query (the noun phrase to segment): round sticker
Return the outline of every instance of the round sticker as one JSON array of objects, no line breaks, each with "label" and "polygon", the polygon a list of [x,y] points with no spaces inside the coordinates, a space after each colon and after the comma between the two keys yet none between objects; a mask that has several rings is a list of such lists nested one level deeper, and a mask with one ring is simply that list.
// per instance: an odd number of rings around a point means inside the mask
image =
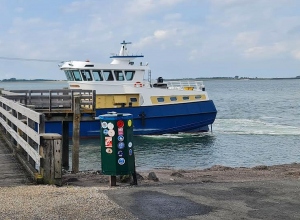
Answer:
[{"label": "round sticker", "polygon": [[108,129],[113,129],[114,127],[113,122],[112,124],[111,122],[107,124]]},{"label": "round sticker", "polygon": [[128,127],[131,127],[132,124],[132,120],[128,120]]},{"label": "round sticker", "polygon": [[107,148],[106,151],[106,153],[111,154],[113,152],[111,148]]},{"label": "round sticker", "polygon": [[124,122],[122,120],[118,120],[120,121],[117,121],[117,126],[119,127],[123,127],[124,126]]},{"label": "round sticker", "polygon": [[102,124],[102,128],[107,128],[108,125],[107,122],[102,122],[101,126]]},{"label": "round sticker", "polygon": [[129,149],[129,156],[131,156],[133,152],[132,149]]},{"label": "round sticker", "polygon": [[112,137],[115,135],[115,131],[113,130],[108,130],[108,134],[111,138]]},{"label": "round sticker", "polygon": [[132,146],[132,142],[129,142],[128,145],[129,148],[133,147]]},{"label": "round sticker", "polygon": [[119,142],[118,145],[118,149],[121,149],[119,150],[124,149],[125,146],[124,142]]},{"label": "round sticker", "polygon": [[108,129],[104,129],[103,132],[104,135],[107,135],[108,133]]},{"label": "round sticker", "polygon": [[118,161],[119,166],[120,165],[124,165],[125,163],[125,159],[123,158],[119,158]]},{"label": "round sticker", "polygon": [[118,135],[118,141],[124,141],[124,136],[120,135],[119,137]]},{"label": "round sticker", "polygon": [[119,150],[118,152],[118,156],[121,157],[123,157],[124,154],[123,151]]}]

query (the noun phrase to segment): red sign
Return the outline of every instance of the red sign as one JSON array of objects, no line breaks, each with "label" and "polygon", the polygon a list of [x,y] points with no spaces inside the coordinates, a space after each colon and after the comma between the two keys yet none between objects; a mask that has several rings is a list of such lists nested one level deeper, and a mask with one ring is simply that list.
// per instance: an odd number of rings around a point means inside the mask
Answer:
[{"label": "red sign", "polygon": [[118,122],[117,120],[117,125],[120,129],[120,127],[124,127],[124,121],[120,120]]}]

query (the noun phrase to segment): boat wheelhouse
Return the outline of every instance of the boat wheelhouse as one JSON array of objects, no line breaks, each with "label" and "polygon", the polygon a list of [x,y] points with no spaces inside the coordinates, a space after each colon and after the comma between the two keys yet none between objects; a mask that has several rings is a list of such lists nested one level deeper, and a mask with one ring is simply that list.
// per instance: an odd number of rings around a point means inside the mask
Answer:
[{"label": "boat wheelhouse", "polygon": [[[144,55],[132,55],[128,54],[127,45],[131,43],[123,41],[121,45],[120,53],[109,57],[113,59],[110,64],[98,64],[88,61],[72,61],[64,62],[59,68],[65,72],[70,89],[96,90],[96,114],[101,115],[109,112],[128,113],[133,114],[134,128],[134,135],[148,135],[172,133],[185,132],[208,131],[208,126],[214,122],[217,111],[213,102],[209,98],[202,81],[165,81],[160,76],[154,83],[151,79],[151,72],[148,63],[139,62],[136,66],[133,60],[136,58],[142,58]],[[100,128],[100,124],[98,120],[80,123],[80,133],[82,137],[88,137],[99,136]],[[50,132],[52,128],[59,129],[60,125],[53,124],[47,128]]]}]

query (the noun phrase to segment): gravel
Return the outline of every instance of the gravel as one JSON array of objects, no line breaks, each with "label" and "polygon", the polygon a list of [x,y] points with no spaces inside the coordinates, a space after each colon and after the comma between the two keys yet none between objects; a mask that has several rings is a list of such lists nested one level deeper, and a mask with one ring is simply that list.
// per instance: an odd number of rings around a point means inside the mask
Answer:
[{"label": "gravel", "polygon": [[42,219],[111,219],[135,219],[132,214],[125,210],[109,199],[104,193],[105,190],[114,190],[107,187],[79,187],[73,186],[59,187],[47,185],[27,185],[29,186],[5,187],[0,187],[0,219],[35,219],[33,220]]}]

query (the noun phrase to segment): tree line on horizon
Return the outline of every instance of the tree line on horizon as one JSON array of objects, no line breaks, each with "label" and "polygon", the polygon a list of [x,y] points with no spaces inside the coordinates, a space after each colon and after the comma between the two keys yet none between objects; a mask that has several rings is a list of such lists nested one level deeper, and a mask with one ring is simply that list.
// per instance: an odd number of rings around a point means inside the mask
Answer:
[{"label": "tree line on horizon", "polygon": [[12,78],[8,78],[10,79],[6,79],[0,80],[0,81],[4,82],[8,82],[23,81],[58,81],[60,80],[46,79],[22,79]]}]

